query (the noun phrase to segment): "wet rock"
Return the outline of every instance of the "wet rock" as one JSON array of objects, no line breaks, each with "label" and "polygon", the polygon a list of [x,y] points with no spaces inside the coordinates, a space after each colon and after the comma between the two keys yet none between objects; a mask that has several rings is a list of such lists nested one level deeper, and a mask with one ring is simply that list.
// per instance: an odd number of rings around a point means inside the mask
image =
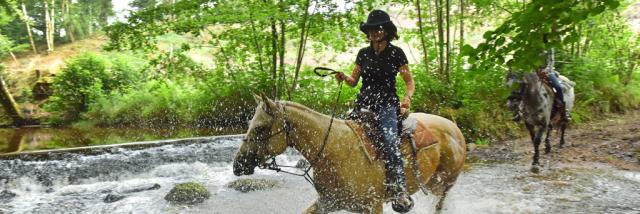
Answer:
[{"label": "wet rock", "polygon": [[239,179],[235,181],[228,184],[227,183],[227,187],[231,188],[244,193],[252,191],[271,189],[276,187],[279,186],[279,182],[274,180],[260,179]]},{"label": "wet rock", "polygon": [[108,194],[104,199],[103,201],[106,203],[112,203],[123,199],[127,196],[116,194]]},{"label": "wet rock", "polygon": [[182,204],[195,204],[200,203],[209,198],[211,193],[207,190],[205,186],[199,183],[191,182],[187,182],[189,183],[184,183],[178,184],[163,198],[171,203]]},{"label": "wet rock", "polygon": [[156,183],[149,187],[136,188],[131,190],[124,191],[124,193],[132,193],[145,191],[159,189],[162,187],[160,185]]},{"label": "wet rock", "polygon": [[8,190],[2,190],[4,191],[0,192],[0,201],[9,201],[13,199],[13,198],[17,196],[18,195]]},{"label": "wet rock", "polygon": [[310,164],[307,160],[303,159],[301,159],[296,163],[295,167],[301,169],[305,169],[309,167],[310,165]]},{"label": "wet rock", "polygon": [[536,174],[540,173],[540,167],[538,166],[532,166],[530,170],[532,173]]}]

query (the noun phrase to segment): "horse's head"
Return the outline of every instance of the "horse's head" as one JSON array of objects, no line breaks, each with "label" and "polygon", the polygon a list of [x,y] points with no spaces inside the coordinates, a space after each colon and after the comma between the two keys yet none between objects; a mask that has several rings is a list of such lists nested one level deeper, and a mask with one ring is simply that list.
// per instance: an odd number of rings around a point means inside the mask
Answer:
[{"label": "horse's head", "polygon": [[286,118],[284,111],[277,103],[263,96],[259,97],[254,95],[256,101],[258,105],[245,137],[235,157],[233,167],[234,174],[238,176],[243,175],[248,175],[253,174],[255,167],[264,165],[267,160],[284,152],[287,148],[286,137],[291,130],[290,125]]},{"label": "horse's head", "polygon": [[535,72],[531,72],[526,74],[522,77],[522,84],[524,84],[525,93],[531,93],[533,94],[540,93],[540,90],[542,90],[542,83],[539,78],[537,73]]},{"label": "horse's head", "polygon": [[522,83],[522,73],[520,72],[513,72],[510,68],[506,76],[506,84],[508,87],[512,87],[514,83],[518,84]]}]

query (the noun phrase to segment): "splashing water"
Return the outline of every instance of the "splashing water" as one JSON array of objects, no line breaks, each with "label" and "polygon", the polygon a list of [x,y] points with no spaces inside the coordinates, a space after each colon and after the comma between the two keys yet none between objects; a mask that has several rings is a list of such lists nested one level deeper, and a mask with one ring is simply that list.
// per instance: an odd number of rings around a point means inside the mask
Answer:
[{"label": "splashing water", "polygon": [[[0,212],[7,213],[224,213],[301,213],[318,197],[314,188],[301,177],[260,170],[247,178],[259,178],[277,181],[280,185],[273,189],[244,193],[225,187],[228,183],[240,178],[233,175],[231,161],[241,142],[239,138],[212,138],[208,143],[176,144],[136,150],[114,149],[104,154],[90,156],[68,155],[58,160],[40,161],[0,160],[0,189],[17,194],[12,198],[0,198]],[[461,175],[445,201],[442,213],[567,213],[584,212],[607,213],[640,213],[640,192],[636,191],[640,183],[640,173],[605,169],[563,168],[546,170],[539,174],[530,174],[526,165],[513,164],[474,164]],[[202,204],[187,206],[173,205],[162,199],[175,184],[189,181],[202,182],[211,193],[211,197]],[[416,205],[410,213],[434,213],[436,198],[418,193],[413,195]],[[294,151],[289,151],[278,157],[278,162],[285,165],[294,165],[302,158]],[[121,200],[109,203],[103,200],[110,194],[124,196]],[[161,188],[135,192],[134,189],[145,189],[158,183]],[[385,213],[392,213],[391,205],[385,204]]]}]

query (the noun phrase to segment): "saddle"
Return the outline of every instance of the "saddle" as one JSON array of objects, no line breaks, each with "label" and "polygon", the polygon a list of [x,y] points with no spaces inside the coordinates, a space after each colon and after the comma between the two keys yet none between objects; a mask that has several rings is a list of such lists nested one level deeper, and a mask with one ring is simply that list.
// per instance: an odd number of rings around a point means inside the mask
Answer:
[{"label": "saddle", "polygon": [[[564,98],[558,97],[556,95],[555,90],[552,86],[551,82],[548,77],[548,70],[546,69],[541,69],[536,72],[538,76],[538,77],[542,82],[545,89],[546,90],[553,101],[552,105],[551,116],[552,120],[560,120],[561,114],[560,116],[561,110],[560,108],[564,108],[564,106],[562,106],[562,99]],[[562,85],[567,77],[561,76],[559,74],[559,79],[561,82]]]},{"label": "saddle", "polygon": [[[375,115],[371,112],[364,111],[359,113],[358,117],[352,120],[346,122],[349,127],[359,136],[361,144],[365,153],[368,155],[370,160],[383,160],[383,154],[381,149],[382,143],[382,136],[381,132],[377,127],[377,123],[375,119]],[[399,129],[400,147],[402,148],[404,144],[409,144],[409,147],[414,149],[414,155],[421,149],[437,143],[436,138],[426,124],[408,116],[408,114],[400,117]]]}]

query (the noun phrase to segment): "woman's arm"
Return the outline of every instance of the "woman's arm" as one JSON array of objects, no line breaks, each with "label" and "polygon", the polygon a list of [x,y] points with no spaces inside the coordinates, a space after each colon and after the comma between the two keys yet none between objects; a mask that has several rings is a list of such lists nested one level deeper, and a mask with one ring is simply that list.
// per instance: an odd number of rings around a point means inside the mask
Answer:
[{"label": "woman's arm", "polygon": [[356,86],[358,82],[360,77],[360,73],[361,69],[359,65],[356,64],[356,65],[353,70],[351,76],[348,76],[342,72],[336,73],[336,78],[339,82],[340,81],[344,80],[349,86],[354,87]]},{"label": "woman's arm", "polygon": [[410,72],[407,64],[404,65],[400,67],[400,73],[402,77],[405,82],[406,87],[406,93],[401,103],[401,108],[409,108],[411,103],[411,100],[413,96],[415,88],[412,75]]}]

